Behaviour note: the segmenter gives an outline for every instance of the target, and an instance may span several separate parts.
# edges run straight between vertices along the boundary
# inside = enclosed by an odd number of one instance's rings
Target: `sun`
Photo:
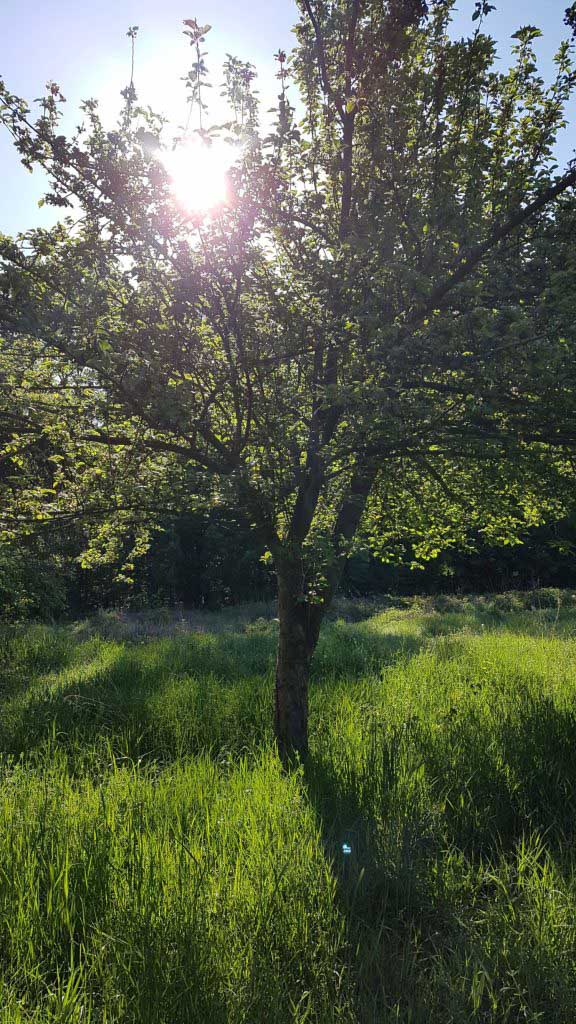
[[[180,204],[189,212],[212,212],[226,205],[230,199],[230,191],[228,173],[234,160],[232,147],[216,140],[209,144],[199,139],[193,139],[180,144],[172,152],[164,154],[163,161],[171,180],[173,193]]]

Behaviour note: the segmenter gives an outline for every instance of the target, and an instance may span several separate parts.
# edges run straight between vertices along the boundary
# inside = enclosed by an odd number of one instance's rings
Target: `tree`
[[[455,41],[448,36],[453,1],[300,0],[294,54],[277,53],[280,92],[275,123],[269,134],[259,130],[252,66],[230,57],[225,70],[231,120],[217,130],[206,127],[204,40],[209,27],[185,22],[195,61],[188,79],[191,115],[186,131],[208,148],[219,134],[237,145],[228,201],[210,215],[189,213],[176,201],[162,156],[167,126],[138,105],[132,76],[117,130],[106,131],[94,100],[84,103],[85,124],[70,139],[60,133],[61,90],[51,82],[38,118],[3,86],[0,114],[27,166],[42,165],[52,180],[46,202],[75,210],[60,226],[4,241],[0,304],[5,382],[21,402],[20,424],[8,432],[21,464],[6,490],[4,528],[13,534],[34,517],[99,517],[110,511],[97,543],[112,543],[117,522],[134,529],[143,517],[207,502],[235,505],[251,523],[274,563],[278,584],[279,631],[274,724],[281,755],[307,753],[308,677],[322,622],[359,529],[386,551],[405,523],[420,530],[425,557],[474,529],[505,537],[560,505],[571,478],[573,372],[568,354],[574,338],[539,320],[539,290],[523,298],[540,256],[539,241],[554,222],[554,205],[576,185],[576,168],[557,175],[552,150],[575,79],[569,41],[559,47],[556,79],[547,89],[538,73],[533,49],[538,30],[528,25],[515,36],[515,63],[508,72],[495,70],[495,44],[482,28],[492,6],[484,0],[474,4],[472,37]],[[47,437],[57,450],[48,487],[19,486],[38,443]],[[298,89],[298,118],[290,94]]]

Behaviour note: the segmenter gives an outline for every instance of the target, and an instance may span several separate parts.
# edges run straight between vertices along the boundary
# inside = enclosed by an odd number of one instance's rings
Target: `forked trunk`
[[[317,645],[321,624],[335,592],[347,555],[347,547],[356,532],[377,472],[377,466],[372,464],[357,469],[350,480],[349,491],[338,514],[334,529],[334,556],[328,567],[322,605],[311,603],[305,592],[305,567],[298,545],[287,546],[275,552],[278,590],[279,635],[276,674],[275,707],[275,734],[281,758],[286,762],[294,755],[306,758],[308,751],[308,685],[312,658]],[[300,525],[296,535],[301,539],[306,536],[318,498],[319,486],[311,493],[299,493],[293,518]]]
[[[296,754],[305,759],[308,752],[308,686],[311,662],[317,642],[322,616],[320,610],[304,601],[299,591],[298,574],[294,571],[285,570],[278,573],[278,598],[279,632],[276,672],[275,705],[275,732],[280,756],[284,762]]]

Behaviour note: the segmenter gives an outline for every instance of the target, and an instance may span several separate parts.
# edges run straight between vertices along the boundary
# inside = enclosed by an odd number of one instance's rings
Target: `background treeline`
[[[129,579],[118,572],[119,564],[105,564],[85,570],[78,562],[86,541],[81,528],[45,531],[19,546],[0,548],[0,614],[3,619],[39,618],[48,620],[72,617],[101,608],[122,606],[138,609],[153,606],[206,607],[212,609],[253,600],[269,600],[275,595],[275,577],[251,528],[228,511],[216,508],[208,512],[195,512],[164,524],[163,529],[154,534],[148,552],[137,561]],[[341,591],[348,596],[364,596],[388,593],[401,594],[499,591],[544,586],[575,587],[576,512],[570,518],[529,531],[520,545],[496,547],[478,541],[472,551],[448,551],[420,567],[415,567],[410,545],[406,543],[404,564],[385,564],[362,548],[352,556],[345,571]]]

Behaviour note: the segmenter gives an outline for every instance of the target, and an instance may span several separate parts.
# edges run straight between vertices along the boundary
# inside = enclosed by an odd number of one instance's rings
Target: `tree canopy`
[[[2,395],[2,528],[9,537],[43,522],[80,517],[97,525],[86,561],[112,546],[121,528],[134,532],[136,556],[156,515],[212,503],[239,509],[266,546],[278,576],[280,631],[276,696],[276,727],[280,750],[306,752],[307,678],[320,626],[355,538],[361,533],[383,557],[391,557],[403,530],[420,537],[421,558],[463,541],[474,530],[500,540],[564,507],[573,486],[574,334],[574,166],[558,171],[553,150],[576,79],[570,40],[557,52],[555,81],[545,86],[535,59],[536,27],[518,29],[511,68],[497,68],[495,42],[484,29],[492,6],[483,0],[473,5],[473,34],[457,40],[449,33],[454,0],[433,3],[365,0],[300,0],[294,52],[277,52],[279,97],[273,125],[261,127],[252,66],[231,56],[223,72],[230,114],[225,124],[209,125],[205,103],[207,27],[189,18],[184,25],[194,60],[187,82],[191,117],[175,143],[164,120],[138,104],[134,70],[118,124],[108,131],[93,99],[83,103],[83,123],[71,137],[61,133],[62,94],[51,82],[37,116],[2,84],[0,115],[27,167],[42,166],[51,180],[46,202],[69,211],[56,227],[1,240],[0,310]],[[186,210],[175,196],[164,152],[194,137],[203,148],[225,139],[234,150],[227,200],[209,213]]]

